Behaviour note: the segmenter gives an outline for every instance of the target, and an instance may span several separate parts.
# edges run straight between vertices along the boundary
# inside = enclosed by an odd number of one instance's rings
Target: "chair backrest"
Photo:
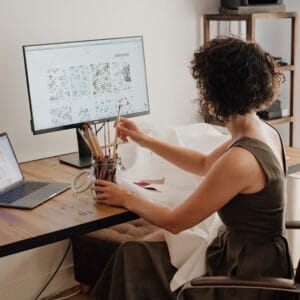
[[[296,271],[294,280],[296,283],[300,283],[300,260],[299,258],[298,265]]]
[[[289,220],[285,222],[286,229],[300,229],[300,221],[298,220]],[[299,258],[298,265],[296,271],[294,280],[296,283],[300,283],[300,260]]]

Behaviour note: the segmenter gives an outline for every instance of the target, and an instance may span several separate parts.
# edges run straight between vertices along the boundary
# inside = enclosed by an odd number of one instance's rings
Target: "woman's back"
[[[283,169],[271,148],[265,143],[255,138],[249,137],[241,137],[228,148],[241,147],[252,153],[255,157],[260,165],[266,176],[266,186],[261,190],[252,194],[238,194],[221,209],[219,210],[219,214],[225,226],[220,229],[218,236],[209,247],[207,251],[207,263],[209,275],[246,276],[271,276],[292,278],[292,266],[290,258],[286,239],[284,237],[284,226],[285,178],[286,167]],[[211,298],[218,299],[276,299],[278,293],[243,290],[220,290],[210,292],[217,293]]]
[[[251,194],[238,194],[218,212],[223,222],[230,231],[236,231],[243,232],[247,235],[252,235],[258,237],[267,237],[282,234],[284,227],[283,220],[285,196],[285,165],[283,170],[272,149],[265,143],[255,138],[243,137],[233,143],[230,147],[241,147],[249,151],[255,157],[266,176],[266,185],[261,191]]]

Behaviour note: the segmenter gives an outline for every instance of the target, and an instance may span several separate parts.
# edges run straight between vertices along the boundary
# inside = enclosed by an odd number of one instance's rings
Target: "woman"
[[[279,87],[284,78],[275,65],[271,56],[254,43],[249,43],[233,38],[218,38],[196,51],[191,66],[192,75],[196,80],[200,95],[201,108],[206,117],[211,116],[225,124],[232,136],[231,140],[222,145],[207,155],[191,150],[167,144],[144,134],[132,121],[122,118],[117,125],[119,137],[125,142],[130,138],[141,146],[149,149],[180,168],[205,178],[192,194],[177,208],[170,209],[148,201],[137,196],[124,188],[109,182],[98,180],[94,188],[98,193],[95,199],[98,203],[124,207],[140,216],[149,222],[173,233],[178,233],[197,224],[217,211],[224,224],[220,229],[217,237],[208,248],[206,255],[207,271],[209,275],[270,276],[292,278],[292,269],[287,242],[283,235],[284,229],[284,191],[286,172],[284,151],[280,137],[276,131],[266,123],[260,120],[256,112],[265,108],[276,98]],[[165,242],[140,243],[130,242],[122,245],[116,252],[94,290],[94,295],[99,299],[128,299],[132,300],[159,299],[176,299],[177,292],[172,293],[169,288],[169,282],[176,270],[169,262],[168,251]],[[223,289],[190,291],[187,299],[278,299],[279,293],[267,291]]]

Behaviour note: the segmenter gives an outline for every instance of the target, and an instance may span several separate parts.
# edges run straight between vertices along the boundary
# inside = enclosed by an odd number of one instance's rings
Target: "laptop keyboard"
[[[0,195],[0,202],[3,203],[8,204],[12,203],[17,200],[24,197],[41,188],[48,184],[49,183],[39,182],[26,182],[8,191],[1,194]]]

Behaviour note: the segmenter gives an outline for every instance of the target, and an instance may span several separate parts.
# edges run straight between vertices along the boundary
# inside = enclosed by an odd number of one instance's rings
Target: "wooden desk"
[[[287,164],[289,168],[289,173],[291,173],[295,171],[299,171],[300,169],[300,148],[290,147],[286,147]]]
[[[80,196],[73,197],[72,192],[68,190],[45,203],[32,210],[27,210],[8,208],[0,208],[0,257],[59,241],[78,235],[100,229],[131,220],[136,219],[136,215],[123,209],[95,204],[89,191],[87,191]],[[22,164],[21,167],[27,180],[53,181],[71,182],[74,177],[80,170],[58,162],[57,158],[48,158]],[[286,150],[288,158],[288,165],[291,166],[300,163],[300,149],[288,147]]]
[[[90,190],[74,198],[70,189],[65,192],[51,199],[45,203],[31,210],[16,209],[10,208],[0,208],[0,257],[48,244],[66,239],[78,235],[100,229],[131,220],[136,219],[136,215],[123,209],[100,205],[94,203]],[[74,177],[81,170],[58,162],[57,158],[54,157],[20,164],[26,180],[71,182]]]

